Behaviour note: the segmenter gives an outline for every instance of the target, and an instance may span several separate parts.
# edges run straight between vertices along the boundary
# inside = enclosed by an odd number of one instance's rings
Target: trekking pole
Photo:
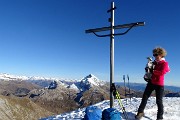
[[[126,103],[127,105],[127,101],[126,96],[127,96],[126,91],[126,84],[125,79],[125,75],[123,75],[124,84],[125,94]]]
[[[131,98],[132,96],[130,88],[129,79],[129,75],[127,75],[128,82],[129,92],[130,101],[131,103]]]
[[[126,120],[128,120],[128,116],[124,106],[123,105],[121,100],[120,95],[117,90],[116,93],[116,97],[118,100],[118,102],[121,108],[123,113]]]
[[[125,75],[123,75],[124,84],[125,94],[125,98],[126,96],[126,88],[125,79]]]
[[[114,82],[111,86],[110,91],[113,92],[114,98],[115,96],[118,100],[118,102],[123,113],[126,120],[128,120],[128,116],[126,112],[125,108],[122,103],[121,100],[121,99],[120,95],[116,89]]]

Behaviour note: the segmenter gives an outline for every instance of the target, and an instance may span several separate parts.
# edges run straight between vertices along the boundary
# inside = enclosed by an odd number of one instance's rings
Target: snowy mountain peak
[[[0,73],[0,80],[27,80],[29,78],[25,76],[20,76],[12,75],[5,73]]]
[[[102,80],[101,82],[97,77],[92,74],[89,74],[89,75],[85,77],[81,80],[81,84],[83,84],[90,87],[94,86],[98,86],[102,84]]]

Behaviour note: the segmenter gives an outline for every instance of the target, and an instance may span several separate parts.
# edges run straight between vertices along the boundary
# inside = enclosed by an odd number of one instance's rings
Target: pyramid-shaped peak
[[[81,80],[81,82],[85,84],[86,85],[92,86],[93,85],[97,86],[101,84],[102,80],[101,82],[97,77],[92,74],[90,74],[88,75]]]

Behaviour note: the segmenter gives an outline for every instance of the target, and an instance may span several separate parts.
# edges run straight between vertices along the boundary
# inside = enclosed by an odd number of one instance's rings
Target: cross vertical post
[[[112,85],[113,82],[114,84],[114,27],[113,29],[114,25],[114,2],[111,3],[111,8],[110,13],[111,11],[111,17],[109,21],[111,22],[110,28],[111,27],[110,42],[110,88]],[[114,105],[114,98],[113,93],[114,92],[110,91],[110,107],[111,109]]]

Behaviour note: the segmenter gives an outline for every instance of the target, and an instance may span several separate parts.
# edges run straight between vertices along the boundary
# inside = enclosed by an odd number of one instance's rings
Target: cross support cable
[[[145,22],[139,22],[127,24],[119,25],[114,26],[114,11],[116,8],[113,1],[112,3],[111,1],[111,9],[106,12],[110,13],[109,12],[111,13],[111,18],[109,18],[110,26],[106,27],[91,29],[85,30],[85,33],[93,33],[98,37],[110,37],[110,89],[111,87],[114,82],[114,36],[123,35],[127,33],[134,27],[140,26],[144,26]],[[111,109],[114,105],[114,97],[112,92],[110,90],[110,107]],[[114,30],[119,29],[124,29],[124,28],[128,29],[124,32],[122,33],[116,33],[115,35]],[[97,34],[97,32],[101,32],[104,31],[110,31],[110,34],[101,35]]]

